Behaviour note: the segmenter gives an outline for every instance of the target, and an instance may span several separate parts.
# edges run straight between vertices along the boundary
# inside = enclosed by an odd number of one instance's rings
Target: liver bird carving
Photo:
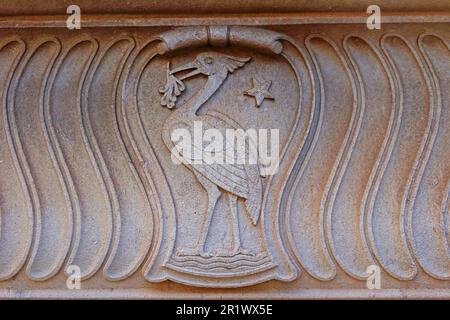
[[[199,110],[223,84],[229,75],[239,68],[244,66],[250,59],[231,56],[216,52],[199,53],[193,61],[171,70],[169,65],[166,86],[159,91],[163,94],[161,104],[175,111],[168,117],[163,126],[162,137],[165,144],[169,150],[173,151],[176,146],[171,139],[171,134],[175,129],[184,128],[192,132],[195,122],[200,120],[204,129],[213,128],[222,132],[227,129],[242,129],[233,119],[217,111],[210,111],[201,114]],[[213,255],[230,256],[251,253],[241,246],[241,242],[238,211],[238,197],[245,200],[245,210],[252,224],[256,225],[260,216],[263,190],[262,181],[258,164],[219,163],[208,164],[195,162],[192,154],[180,153],[183,158],[183,164],[194,173],[195,177],[205,190],[208,198],[206,214],[200,229],[199,237],[194,247],[182,249],[178,254],[185,255],[197,255],[205,257],[212,256],[204,249],[215,207],[220,197],[226,194],[231,215],[232,227],[232,238],[231,249]],[[206,76],[207,80],[203,87],[182,105],[175,108],[177,98],[185,88],[183,80],[201,74]],[[180,78],[175,77],[175,73],[191,71]],[[234,149],[235,154],[243,151]],[[226,153],[225,146],[222,152]]]

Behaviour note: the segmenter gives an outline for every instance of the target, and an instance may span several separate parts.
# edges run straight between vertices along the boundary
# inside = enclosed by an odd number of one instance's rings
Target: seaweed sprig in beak
[[[176,103],[177,97],[185,90],[185,86],[183,82],[175,76],[173,74],[170,70],[170,63],[168,63],[167,70],[167,81],[164,87],[161,87],[159,91],[163,94],[161,101],[161,105],[166,107],[170,109],[174,108]]]

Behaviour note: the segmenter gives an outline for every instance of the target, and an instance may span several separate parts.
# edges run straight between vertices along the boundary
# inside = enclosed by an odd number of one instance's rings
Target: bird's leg
[[[197,242],[196,249],[198,253],[202,256],[209,256],[205,251],[205,245],[212,218],[216,204],[221,195],[221,193],[216,185],[206,178],[198,174],[197,176],[198,180],[202,185],[207,192],[208,200],[208,204],[207,209],[206,218],[201,228],[200,232],[200,236]]]
[[[239,226],[239,220],[237,208],[237,197],[229,192],[228,196],[231,213],[232,221],[233,238],[232,247],[232,254],[233,256],[239,253],[241,249],[240,233]]]
[[[238,254],[251,255],[255,255],[249,250],[245,250],[247,249],[242,248],[241,243],[240,231],[238,211],[237,204],[237,196],[234,195],[230,193],[229,192],[228,196],[231,213],[232,221],[232,226],[233,236],[232,245],[231,256],[234,256]]]

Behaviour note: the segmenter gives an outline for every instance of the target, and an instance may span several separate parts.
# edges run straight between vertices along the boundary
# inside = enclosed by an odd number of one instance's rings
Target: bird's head
[[[227,55],[222,53],[214,52],[205,52],[197,55],[195,59],[191,62],[178,67],[170,71],[172,75],[179,72],[192,69],[193,70],[179,79],[182,80],[193,76],[199,74],[203,74],[207,76],[218,76],[224,79],[228,74],[233,72],[237,69],[245,65],[251,58],[244,58]]]
[[[160,93],[162,93],[161,104],[170,109],[174,108],[177,100],[177,97],[184,91],[185,87],[183,80],[194,76],[200,74],[206,75],[215,88],[211,92],[211,87],[204,94],[203,100],[207,99],[221,84],[226,78],[228,74],[245,65],[252,58],[242,58],[228,55],[216,52],[206,52],[198,54],[196,58],[191,62],[170,70],[170,63],[168,64],[167,79],[165,86],[160,88]],[[176,73],[191,70],[190,72],[180,77],[175,76]],[[198,103],[202,102],[201,98]]]

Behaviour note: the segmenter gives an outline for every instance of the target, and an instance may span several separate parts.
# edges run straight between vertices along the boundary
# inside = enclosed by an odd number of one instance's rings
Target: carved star
[[[264,100],[265,99],[269,99],[274,100],[274,98],[270,92],[269,91],[272,82],[270,80],[268,81],[262,81],[255,78],[252,78],[253,84],[253,88],[244,92],[245,95],[254,97],[256,101],[257,107],[260,107]]]

